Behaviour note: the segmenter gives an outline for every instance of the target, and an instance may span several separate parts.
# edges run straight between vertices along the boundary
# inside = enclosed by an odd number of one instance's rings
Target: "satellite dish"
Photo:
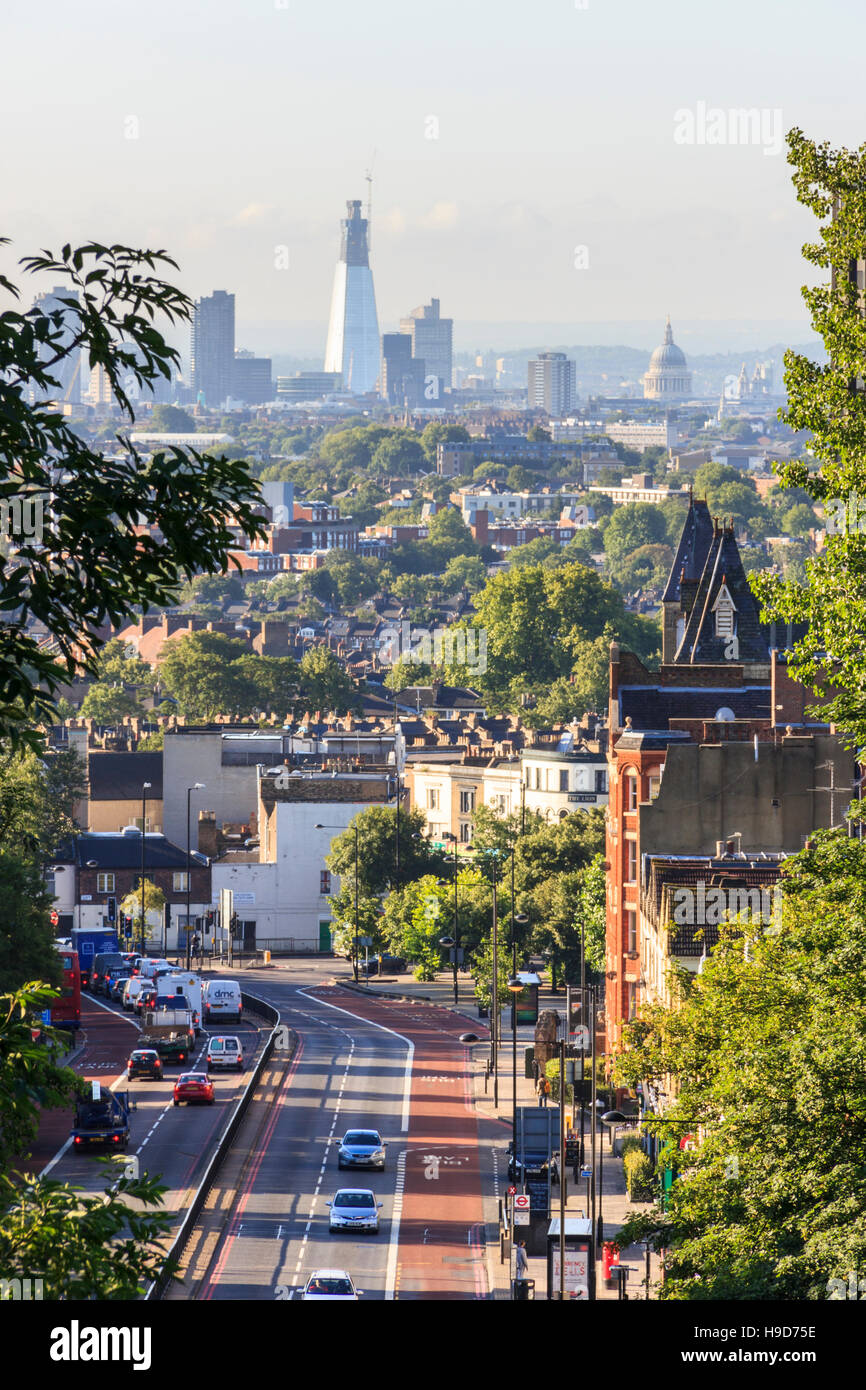
[[[714,720],[718,722],[727,722],[734,721],[736,717],[734,712],[730,708],[725,706],[717,710],[714,716]]]

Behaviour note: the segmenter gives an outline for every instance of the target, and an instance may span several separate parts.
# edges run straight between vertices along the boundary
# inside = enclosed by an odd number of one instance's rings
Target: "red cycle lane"
[[[82,993],[82,1030],[85,1035],[84,1048],[71,1065],[73,1070],[89,1081],[98,1080],[110,1086],[124,1071],[130,1048],[139,1034],[136,1025],[122,1015],[103,1008]],[[39,1130],[30,1155],[21,1165],[21,1171],[38,1174],[54,1156],[69,1136],[74,1116],[72,1109],[56,1109],[43,1112],[40,1119]]]
[[[437,1006],[371,999],[340,988],[327,986],[309,991],[358,1016],[400,1033],[415,1044],[395,1291],[398,1300],[474,1299],[490,1297],[484,1246],[483,1180],[481,1170],[478,1122],[473,1102],[467,1048],[459,1042],[459,1034],[467,1029],[466,1018]]]

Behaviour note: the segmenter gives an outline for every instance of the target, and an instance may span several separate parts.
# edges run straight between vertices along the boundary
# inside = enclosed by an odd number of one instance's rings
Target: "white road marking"
[[[393,1301],[395,1297],[400,1226],[402,1215],[406,1162],[406,1150],[398,1156],[396,1180],[391,1222],[391,1227],[386,1276],[385,1299]]]
[[[394,1030],[361,1015],[354,1014],[349,1010],[308,994],[303,990],[298,990],[299,994],[311,1001],[345,1014],[359,1022],[366,1023],[390,1034],[406,1044],[407,1056],[404,1074],[403,1101],[401,1120],[401,1129],[408,1132],[410,1108],[412,1071],[415,1047],[411,1040]]]

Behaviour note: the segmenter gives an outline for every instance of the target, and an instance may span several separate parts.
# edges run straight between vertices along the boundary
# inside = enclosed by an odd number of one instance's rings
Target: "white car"
[[[329,1228],[331,1233],[350,1230],[379,1232],[379,1211],[383,1203],[377,1202],[372,1191],[368,1189],[345,1188],[339,1190],[327,1205],[330,1209]]]
[[[308,1280],[301,1295],[302,1301],[354,1301],[364,1294],[362,1290],[356,1289],[350,1276],[344,1269],[321,1269],[314,1272]]]

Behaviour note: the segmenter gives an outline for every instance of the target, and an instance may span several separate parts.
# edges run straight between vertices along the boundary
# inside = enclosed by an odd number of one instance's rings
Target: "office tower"
[[[549,416],[560,417],[565,415],[573,408],[575,397],[575,363],[560,352],[545,352],[528,362],[528,408],[533,409],[543,409]]]
[[[274,398],[274,390],[272,378],[272,362],[270,358],[258,358],[250,351],[236,350],[234,357],[231,394],[234,399],[251,405],[260,405],[271,402]]]
[[[40,349],[39,357],[47,361],[53,357],[58,349],[66,347],[73,339],[80,326],[78,316],[61,299],[79,301],[78,291],[70,287],[62,285],[35,297],[33,307],[46,316],[57,314],[61,318],[52,325],[52,334],[60,333],[53,344]],[[49,374],[57,383],[55,387],[32,388],[33,401],[53,400],[62,403],[80,403],[82,386],[81,380],[82,362],[81,350],[77,349],[48,369]]]
[[[363,394],[375,389],[379,373],[379,334],[374,290],[368,251],[368,220],[362,217],[360,199],[347,202],[348,217],[342,221],[342,237],[340,257],[335,272],[324,371],[342,374],[342,387],[357,394]]]
[[[426,365],[424,361],[413,356],[411,335],[404,333],[390,333],[382,335],[382,363],[380,379],[380,395],[392,405],[413,408],[424,402]]]
[[[235,343],[235,296],[224,291],[215,291],[212,295],[196,300],[192,327],[191,356],[192,387],[195,399],[209,408],[218,409],[232,393]]]
[[[425,363],[426,378],[425,389],[425,400],[434,401],[452,386],[452,354],[453,320],[440,317],[440,301],[432,298],[430,304],[414,309],[408,317],[401,320],[399,332],[410,335],[412,346],[412,355]],[[431,376],[437,378],[435,383],[430,381]]]

